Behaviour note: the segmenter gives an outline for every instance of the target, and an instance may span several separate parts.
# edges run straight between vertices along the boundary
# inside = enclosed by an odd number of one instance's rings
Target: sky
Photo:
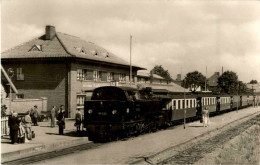
[[[253,79],[260,81],[260,1],[214,1],[200,0],[194,1],[182,0],[80,0],[1,0],[1,52],[28,41],[45,33],[45,25],[55,25],[56,31],[79,37],[87,41],[91,41],[124,59],[130,62],[130,35],[132,35],[132,62],[136,65],[146,68],[149,72],[155,65],[160,65],[171,74],[172,78],[176,79],[177,74],[182,73],[182,78],[189,72],[198,71],[209,78],[215,72],[222,72],[222,66],[224,71],[228,70],[237,73],[239,80],[247,83]]]

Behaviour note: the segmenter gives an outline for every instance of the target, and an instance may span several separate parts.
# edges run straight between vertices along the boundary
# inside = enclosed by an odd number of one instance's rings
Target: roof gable
[[[33,45],[33,47],[28,51],[42,51],[41,45]]]

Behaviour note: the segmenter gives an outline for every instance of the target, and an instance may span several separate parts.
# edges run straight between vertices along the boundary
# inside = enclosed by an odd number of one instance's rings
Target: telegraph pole
[[[207,76],[207,65],[206,67],[206,71],[205,84],[205,91],[206,93],[206,88]]]
[[[186,127],[186,100],[185,87],[185,79],[184,82],[184,102],[183,107],[184,105],[183,109],[184,107],[184,130]]]
[[[132,83],[132,35],[130,35],[130,87]]]
[[[239,91],[239,81],[237,85],[237,97],[239,101],[240,101],[240,98],[238,94],[238,91]],[[238,112],[238,105],[237,105],[237,109],[236,112]],[[240,104],[240,102],[239,103]],[[242,98],[241,98],[242,99]],[[237,102],[238,103],[238,102]]]

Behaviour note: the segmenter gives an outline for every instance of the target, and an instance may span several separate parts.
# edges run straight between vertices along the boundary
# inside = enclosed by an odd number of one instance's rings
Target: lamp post
[[[9,108],[11,113],[11,101],[12,97],[11,96],[12,92],[11,89],[11,85],[12,77],[14,76],[14,72],[12,68],[9,68],[7,71],[8,75],[10,79],[9,86],[10,84],[9,93]]]

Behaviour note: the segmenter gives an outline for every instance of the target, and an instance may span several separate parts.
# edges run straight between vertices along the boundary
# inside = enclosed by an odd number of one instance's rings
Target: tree
[[[230,94],[237,94],[239,85],[238,77],[236,73],[231,71],[227,71],[223,73],[218,79],[218,84],[219,88],[223,91],[222,92]]]
[[[241,81],[239,81],[238,88],[238,94],[245,94],[249,93],[248,89],[246,85],[246,84]]]
[[[168,70],[165,70],[161,65],[158,65],[154,66],[154,68],[150,71],[154,74],[156,74],[164,78],[167,82],[170,82],[174,79],[172,79],[170,74],[169,74]]]
[[[257,84],[258,83],[257,80],[252,80],[248,83],[251,84]]]
[[[191,72],[187,73],[187,74],[183,81],[184,87],[188,88],[189,87],[191,91],[195,92],[196,90],[199,86],[203,86],[205,83],[206,77],[199,72],[197,71],[193,71],[195,72]]]

